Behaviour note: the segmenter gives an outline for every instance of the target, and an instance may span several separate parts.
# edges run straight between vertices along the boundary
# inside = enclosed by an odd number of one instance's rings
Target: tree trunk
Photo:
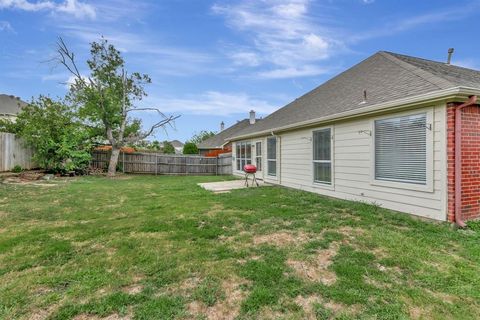
[[[116,148],[117,147],[112,147],[112,151],[110,159],[108,168],[108,172],[107,176],[111,177],[115,176],[116,170],[117,165],[120,152],[120,149]]]

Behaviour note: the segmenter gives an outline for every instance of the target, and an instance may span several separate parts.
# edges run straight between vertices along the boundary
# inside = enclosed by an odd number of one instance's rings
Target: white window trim
[[[370,148],[371,153],[370,176],[370,184],[376,186],[380,186],[401,189],[405,189],[434,193],[433,183],[434,169],[434,111],[434,107],[425,108],[390,114],[377,117],[371,119],[371,131]],[[420,114],[421,113],[426,113],[426,120],[427,124],[431,125],[431,129],[426,129],[426,185],[415,183],[380,180],[375,178],[375,121],[378,120],[386,119],[404,116]]]
[[[237,145],[243,143],[250,143],[251,149],[250,161],[252,164],[252,144],[251,140],[241,140],[243,141],[239,141],[235,142],[235,160],[234,164],[235,172],[244,174],[243,167],[241,167],[238,171],[237,166],[237,159],[249,159],[247,158],[239,158],[236,151],[237,151]],[[240,151],[241,149],[241,144],[240,146]]]
[[[264,145],[263,141],[259,140],[256,140],[253,145],[255,146],[255,165],[257,166],[257,170],[260,172],[264,172],[263,155]],[[261,170],[258,170],[258,166],[257,159],[260,158],[261,168]],[[257,144],[260,143],[261,147],[261,151],[259,155],[258,153]]]
[[[266,151],[266,170],[263,171],[266,172],[266,176],[270,179],[278,180],[279,168],[279,160],[278,162],[279,154],[279,140],[277,136],[273,136],[271,137],[267,137],[265,147]],[[269,159],[268,156],[268,142],[271,138],[276,140],[276,158],[274,159]],[[269,171],[269,161],[275,161],[276,165],[276,170],[275,175],[270,174]]]
[[[335,166],[334,143],[335,145],[334,136],[334,126],[325,126],[323,127],[316,128],[311,131],[311,144],[310,148],[312,163],[311,167],[312,169],[312,186],[325,189],[331,190],[335,190]],[[330,129],[331,141],[331,154],[330,152],[331,157],[330,161],[324,160],[313,160],[313,136],[314,132],[323,130],[325,129]],[[314,162],[321,163],[331,163],[331,183],[322,182],[314,180]]]

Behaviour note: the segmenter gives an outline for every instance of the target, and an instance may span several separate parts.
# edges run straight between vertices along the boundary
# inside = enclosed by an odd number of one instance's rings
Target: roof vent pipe
[[[249,116],[250,114],[249,120],[250,124],[255,124],[256,117],[255,116],[255,111],[253,110],[251,110]]]
[[[359,105],[366,104],[367,102],[367,91],[365,88],[363,91],[363,99],[359,104]]]
[[[447,64],[451,64],[451,59],[454,52],[454,48],[450,48],[449,47],[448,52]]]
[[[224,127],[225,125],[223,121],[220,123],[220,131],[223,131],[224,129]]]

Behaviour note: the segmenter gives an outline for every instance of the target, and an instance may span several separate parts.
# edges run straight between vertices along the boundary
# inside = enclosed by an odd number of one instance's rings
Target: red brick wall
[[[480,106],[471,106],[462,109],[462,215],[465,220],[480,218]],[[448,173],[447,177],[448,181],[448,221],[454,221],[455,209],[455,117],[455,106],[461,103],[449,103],[447,106],[447,157]]]

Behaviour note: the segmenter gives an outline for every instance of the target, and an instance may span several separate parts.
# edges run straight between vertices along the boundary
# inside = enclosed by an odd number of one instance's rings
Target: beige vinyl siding
[[[429,158],[431,165],[427,165],[427,170],[431,171],[431,190],[415,190],[416,186],[405,183],[395,183],[391,186],[379,185],[373,178],[374,157],[372,153],[374,146],[373,137],[365,133],[371,131],[373,136],[373,121],[375,117],[364,118],[328,125],[332,128],[333,142],[332,186],[313,183],[312,142],[312,131],[322,128],[322,126],[288,132],[280,134],[279,170],[279,176],[277,181],[269,181],[286,186],[318,193],[338,198],[376,203],[382,207],[438,220],[446,220],[446,175],[444,174],[446,166],[446,108],[444,104],[432,107],[409,111],[413,114],[423,111],[431,112],[431,117],[426,120],[432,122],[431,140],[426,139],[432,150],[433,159]],[[410,112],[401,112],[402,115]],[[397,115],[393,112],[391,116]]]

